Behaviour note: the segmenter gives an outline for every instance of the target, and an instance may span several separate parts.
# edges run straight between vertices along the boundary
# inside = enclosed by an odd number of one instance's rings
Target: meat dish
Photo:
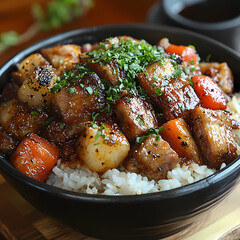
[[[240,126],[232,108],[227,107],[232,104],[234,80],[231,70],[226,62],[201,62],[194,45],[185,46],[172,44],[164,37],[155,45],[127,36],[117,36],[92,44],[87,43],[81,46],[72,44],[52,46],[30,55],[17,66],[17,71],[12,72],[10,81],[2,91],[0,102],[0,151],[8,156],[12,165],[24,174],[39,181],[69,190],[97,194],[140,194],[170,189],[192,183],[212,174],[236,159],[239,154],[238,133]]]

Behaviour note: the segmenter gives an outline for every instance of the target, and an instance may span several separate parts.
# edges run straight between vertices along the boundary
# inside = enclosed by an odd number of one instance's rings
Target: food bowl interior
[[[236,183],[240,172],[240,162],[239,158],[222,170],[207,178],[193,184],[175,189],[157,193],[138,195],[140,196],[112,196],[90,195],[72,192],[56,188],[33,180],[19,172],[8,163],[8,159],[4,156],[0,156],[0,169],[3,175],[9,182],[13,186],[28,200],[36,207],[75,228],[79,227],[77,224],[66,222],[68,218],[68,213],[63,211],[65,216],[52,211],[49,208],[52,196],[57,200],[58,198],[67,199],[73,201],[73,207],[80,200],[85,203],[100,204],[108,205],[110,210],[115,210],[110,204],[118,204],[120,213],[126,206],[130,207],[135,206],[142,207],[150,201],[154,202],[153,206],[159,201],[163,201],[163,204],[176,204],[174,199],[179,196],[179,203],[183,203],[193,192],[197,193],[195,197],[200,198],[204,195],[205,200],[199,205],[197,201],[188,201],[188,207],[191,215],[194,215],[194,211],[204,212],[221,199],[225,197]],[[160,39],[164,37],[168,38],[171,43],[183,45],[194,45],[202,60],[206,59],[210,53],[213,60],[220,62],[227,62],[232,70],[235,78],[235,85],[236,91],[240,90],[240,57],[235,51],[224,45],[216,41],[201,35],[184,30],[167,26],[159,26],[140,24],[134,24],[132,25],[120,25],[96,27],[76,30],[58,35],[37,43],[22,51],[6,63],[0,70],[0,92],[10,78],[11,72],[15,70],[18,63],[32,53],[36,52],[40,49],[50,47],[59,44],[74,44],[95,43],[112,36],[127,35],[139,39],[143,39],[152,44],[156,44]],[[190,216],[179,206],[176,206],[176,211],[168,213],[168,219],[172,218],[170,224],[183,215],[185,220]],[[148,222],[148,226],[158,225],[158,218],[153,208],[148,212],[153,216]],[[49,206],[43,205],[35,199],[44,197],[49,200]],[[145,231],[146,237],[150,232],[158,237],[157,230],[149,229]],[[210,192],[209,189],[214,188],[216,184],[218,192]],[[117,229],[112,226],[112,230],[109,229],[109,236]],[[180,226],[177,231],[182,227],[186,228],[186,224]],[[99,232],[94,236],[103,236]],[[140,225],[136,223],[128,223],[131,225]],[[85,223],[91,222],[90,217]],[[86,233],[92,229],[86,228]],[[93,208],[91,212],[94,214],[95,208]],[[107,219],[103,215],[103,222]],[[59,204],[65,202],[62,199]],[[226,185],[222,184],[226,180]],[[165,235],[169,234],[166,230]],[[29,190],[23,190],[24,187]],[[84,232],[83,228],[79,229]]]
[[[133,25],[113,25],[75,30],[54,36],[33,45],[22,51],[6,63],[0,70],[0,93],[2,90],[4,85],[9,81],[11,73],[16,69],[18,64],[31,53],[38,52],[38,50],[60,44],[77,44],[81,45],[85,43],[96,43],[108,37],[126,35],[131,36],[137,39],[144,39],[151,44],[156,44],[160,39],[164,37],[168,38],[171,43],[182,45],[195,45],[202,62],[210,55],[212,61],[225,62],[229,64],[230,69],[232,69],[235,80],[235,91],[240,90],[240,69],[239,67],[240,57],[235,51],[221,43],[199,34],[189,31],[177,28],[166,26],[159,26],[140,24],[135,24]],[[38,185],[39,183],[31,179],[33,183]],[[9,165],[12,171],[16,171],[13,167]],[[40,183],[42,188],[46,185]],[[20,173],[20,176],[25,178],[25,176]],[[4,160],[2,156],[0,160]],[[26,179],[30,180],[27,176]],[[183,189],[187,187],[182,187]]]

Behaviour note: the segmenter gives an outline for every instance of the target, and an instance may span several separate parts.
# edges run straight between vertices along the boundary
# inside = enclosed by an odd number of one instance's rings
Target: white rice
[[[47,184],[72,191],[93,194],[116,195],[141,194],[151,193],[175,188],[198,181],[214,173],[215,169],[210,169],[204,165],[200,166],[194,162],[193,164],[180,166],[179,163],[174,170],[168,172],[167,179],[156,181],[153,180],[149,181],[147,177],[144,177],[139,174],[121,171],[115,169],[109,170],[105,173],[100,178],[98,174],[80,165],[75,166],[75,168],[71,168],[64,164],[59,163],[53,168],[52,172],[47,180]]]
[[[149,181],[148,178],[135,173],[126,172],[115,169],[109,170],[100,177],[98,174],[78,164],[74,164],[73,166],[63,164],[59,161],[57,165],[53,168],[52,172],[46,182],[46,183],[60,188],[83,193],[93,194],[116,195],[140,194],[157,192],[172,189],[196,182],[211,175],[217,171],[209,168],[205,165],[199,165],[195,163],[191,163],[190,165],[184,165],[180,166],[179,164],[172,170],[168,172],[167,179],[163,179],[158,181],[153,180]],[[236,94],[228,104],[228,109],[233,113],[232,118],[240,121],[240,94]],[[240,143],[240,131],[235,129],[236,142]],[[223,162],[221,169],[227,165]]]

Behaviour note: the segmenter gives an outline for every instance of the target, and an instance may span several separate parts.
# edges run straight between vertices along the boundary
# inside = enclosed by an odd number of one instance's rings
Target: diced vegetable
[[[163,131],[160,132],[160,134],[165,141],[167,141],[180,157],[184,158],[188,161],[193,161],[199,164],[202,164],[202,158],[197,146],[190,132],[190,130],[186,122],[181,118],[177,119],[175,119],[169,121],[163,125]]]
[[[225,110],[227,106],[225,97],[223,92],[219,87],[210,77],[206,76],[195,75],[192,79],[194,85],[194,89],[202,103],[203,108],[207,108],[215,110]]]
[[[174,53],[180,56],[181,56],[182,60],[186,62],[189,62],[194,61],[195,64],[198,63],[198,58],[194,48],[186,46],[180,45],[178,45],[170,44],[166,50],[167,53],[174,54]]]
[[[116,125],[102,124],[99,126],[93,122],[93,124],[89,123],[86,127],[86,129],[81,135],[79,139],[78,139],[76,152],[80,159],[93,171],[100,172],[104,172],[110,169],[119,167],[124,160],[127,156],[130,149],[130,145],[123,133],[116,128]]]
[[[58,161],[60,152],[59,148],[52,143],[47,141],[47,140],[40,137],[36,134],[30,132],[21,142],[18,146],[12,157],[11,162],[14,167],[24,174],[36,180],[43,182],[47,179],[52,169]]]

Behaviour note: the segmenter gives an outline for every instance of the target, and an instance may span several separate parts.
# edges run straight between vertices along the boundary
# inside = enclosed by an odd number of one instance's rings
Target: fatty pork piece
[[[220,63],[215,62],[213,63],[200,63],[199,65],[203,74],[206,75],[210,76],[214,81],[218,83],[219,87],[227,94],[232,94],[233,92],[234,86],[234,82],[232,72],[226,62]]]
[[[9,101],[17,96],[18,91],[19,87],[15,82],[10,82],[5,85],[3,90],[0,95],[0,101],[4,102]]]
[[[53,121],[43,132],[42,134],[45,138],[59,146],[63,146],[68,142],[77,138],[83,130],[85,127],[85,123],[78,124],[74,125],[68,125],[66,124],[62,121]]]
[[[109,39],[108,37],[104,43],[104,49],[107,49],[113,45],[120,45],[121,41],[127,42],[126,41],[130,40],[137,44],[141,44],[141,41],[137,39],[133,38],[129,36],[124,35],[122,36],[118,36],[110,38]],[[95,47],[97,48],[103,48],[102,43],[99,45]]]
[[[64,122],[70,125],[83,123],[92,120],[92,113],[98,113],[106,107],[105,97],[103,92],[100,86],[100,80],[96,74],[87,74],[81,79],[71,83],[66,86],[57,93],[53,95],[53,102],[56,110],[60,115],[63,119]]]
[[[172,78],[166,81],[165,76],[172,76],[174,69],[171,63],[168,59],[165,59],[164,65],[159,62],[156,62],[148,66],[146,72],[138,74],[138,80],[140,84],[144,89],[148,95],[151,99],[161,111],[164,115],[167,120],[183,117],[188,119],[189,112],[193,109],[198,105],[200,101],[190,84],[186,80],[179,78]]]
[[[151,135],[145,139],[145,140],[141,145],[137,146],[131,150],[131,152],[125,162],[125,166],[128,171],[138,173],[146,176],[150,179],[154,179],[156,180],[163,179],[167,177],[167,172],[173,169],[180,160],[178,155],[170,146],[167,142],[160,137],[157,139],[155,135]]]
[[[106,82],[109,87],[112,86],[114,87],[115,86],[119,84],[119,79],[122,79],[126,77],[126,73],[120,69],[117,63],[116,64],[116,60],[111,60],[111,62],[107,63],[103,63],[95,62],[95,60],[85,58],[87,57],[82,55],[80,57],[80,62],[84,63],[87,62],[88,66],[95,72],[96,72],[101,79],[106,79],[107,82]]]
[[[203,154],[208,162],[209,166],[214,168],[219,169],[222,163],[226,163],[227,164],[234,160],[237,156],[237,145],[234,139],[232,131],[232,120],[227,116],[225,112],[219,110],[215,110],[205,109],[201,107],[197,107],[192,111],[190,120],[194,138],[197,144],[200,148]]]
[[[79,62],[79,54],[81,53],[81,49],[80,46],[72,44],[67,44],[65,45],[58,45],[51,48],[43,49],[40,51],[43,56],[48,60],[49,60],[52,65],[56,68],[58,68],[62,63],[65,59],[70,59],[77,63]]]
[[[39,67],[40,66],[36,67],[32,73],[29,77],[30,78],[25,79],[22,85],[18,91],[18,96],[19,100],[25,103],[28,103],[29,106],[32,107],[38,108],[44,106],[50,106],[52,101],[52,98],[51,89],[55,83],[57,79],[57,77],[55,73],[47,68]]]
[[[127,139],[124,135],[118,128],[116,124],[111,125],[107,124],[102,124],[100,125],[96,123],[88,123],[85,130],[80,136],[77,142],[76,148],[76,152],[79,158],[83,163],[87,165],[90,170],[100,173],[103,173],[110,169],[119,167],[128,155],[130,149],[130,145]]]
[[[132,142],[139,136],[140,136],[144,135],[149,128],[156,128],[157,126],[157,122],[156,117],[151,104],[145,100],[139,97],[123,97],[125,98],[118,99],[115,101],[114,108],[115,111],[120,125],[123,132],[129,141]]]
[[[198,164],[203,164],[203,159],[201,154],[192,136],[191,131],[185,120],[181,118],[171,120],[164,124],[163,125],[163,131],[160,132],[161,137],[170,144],[170,145],[175,152],[182,158],[184,163],[190,162],[194,162]]]
[[[0,126],[0,152],[7,154],[11,154],[13,151],[17,146],[17,142],[8,134],[7,133],[4,129],[4,128]]]
[[[22,84],[24,80],[29,78],[30,77],[37,66],[40,67],[47,68],[45,67],[51,68],[50,64],[41,54],[37,53],[33,54],[32,54],[23,60],[18,66],[18,74],[19,80],[18,80],[20,85]]]
[[[24,103],[22,103],[16,99],[12,99],[11,101],[3,103],[0,106],[0,125],[4,128],[7,133],[12,135],[14,139],[20,140],[28,133],[33,132],[31,133],[36,133],[42,128],[43,122],[47,119],[47,115],[45,113],[41,113],[32,108],[27,107]]]

